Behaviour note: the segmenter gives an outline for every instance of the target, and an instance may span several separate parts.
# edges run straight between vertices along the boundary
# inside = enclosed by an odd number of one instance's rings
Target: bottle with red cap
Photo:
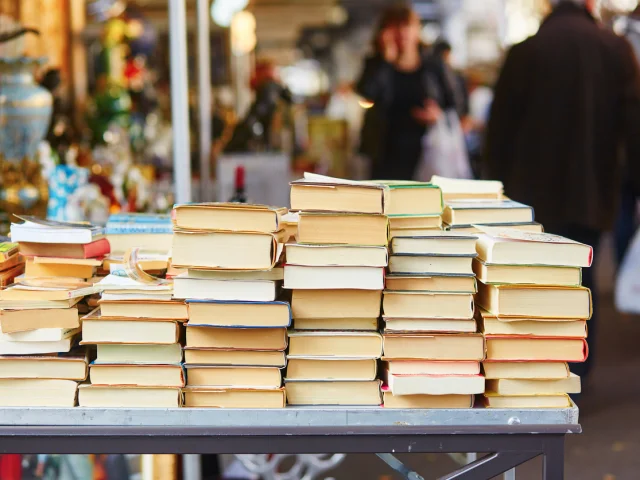
[[[243,166],[237,166],[235,170],[235,188],[234,193],[232,197],[228,202],[235,203],[248,203],[247,196],[245,192],[245,170]]]

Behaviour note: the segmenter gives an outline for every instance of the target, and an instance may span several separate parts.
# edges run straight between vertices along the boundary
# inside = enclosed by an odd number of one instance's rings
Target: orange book
[[[588,355],[588,347],[585,338],[512,336],[497,336],[487,335],[486,340],[486,347],[487,353],[485,361],[523,361],[584,362]]]

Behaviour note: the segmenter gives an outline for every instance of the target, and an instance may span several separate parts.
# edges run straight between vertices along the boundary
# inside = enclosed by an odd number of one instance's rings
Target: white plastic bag
[[[640,228],[636,233],[620,267],[619,268],[616,282],[615,295],[615,305],[617,310],[624,313],[636,314],[640,314]]]
[[[451,178],[471,179],[473,176],[466,148],[464,133],[461,126],[459,118],[455,110],[446,110],[437,122],[431,126],[423,141],[423,150],[422,161],[417,171],[416,180],[429,182],[433,175]]]

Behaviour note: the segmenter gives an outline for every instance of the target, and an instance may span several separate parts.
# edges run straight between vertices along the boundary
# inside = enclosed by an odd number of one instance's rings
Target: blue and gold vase
[[[42,177],[41,170],[36,157],[39,144],[45,137],[52,117],[53,99],[49,91],[35,83],[33,72],[36,67],[44,63],[44,59],[21,57],[0,57],[0,160],[2,168],[0,172],[0,207],[8,213],[20,213],[45,214],[48,194],[46,182]]]

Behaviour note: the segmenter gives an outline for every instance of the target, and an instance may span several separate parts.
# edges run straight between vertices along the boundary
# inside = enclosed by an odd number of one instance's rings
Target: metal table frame
[[[476,480],[493,478],[539,456],[544,457],[542,477],[546,480],[560,480],[564,478],[564,442],[566,434],[582,432],[577,420],[578,410],[574,407],[569,409],[525,410],[393,410],[381,408],[288,408],[283,410],[159,409],[26,409],[0,408],[0,451],[4,453],[45,453],[54,454],[109,453],[237,454],[246,453],[375,453],[405,478],[419,480],[421,476],[402,464],[393,454],[481,452],[488,454],[442,478]]]

